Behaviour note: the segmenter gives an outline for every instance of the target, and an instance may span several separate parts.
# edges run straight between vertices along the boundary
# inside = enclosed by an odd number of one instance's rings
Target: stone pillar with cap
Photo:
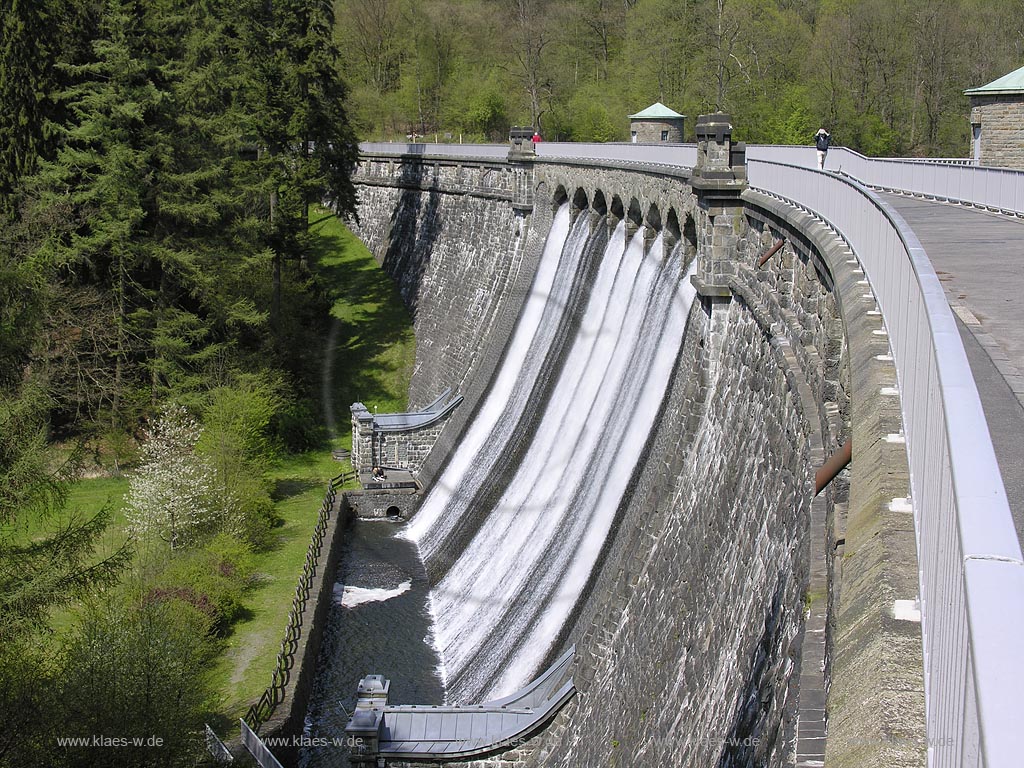
[[[513,210],[519,213],[530,213],[533,208],[534,163],[536,156],[536,148],[533,138],[535,131],[533,127],[513,127],[510,131],[510,148],[507,159],[512,171],[512,204]]]
[[[360,680],[357,690],[356,708],[345,730],[351,746],[350,761],[353,766],[378,766],[378,761],[380,731],[384,724],[385,710],[388,701],[390,681],[380,675],[369,675]]]
[[[695,129],[698,146],[697,162],[691,177],[691,186],[697,198],[698,210],[696,221],[698,240],[698,265],[692,280],[699,294],[706,299],[729,300],[731,295],[727,279],[735,274],[740,242],[746,230],[741,195],[747,184],[745,160],[745,144],[732,141],[731,116],[718,112],[713,114],[698,116]]]
[[[352,441],[351,462],[356,471],[364,470],[372,466],[376,462],[373,453],[374,431],[373,415],[362,402],[356,402],[350,406],[352,426]]]

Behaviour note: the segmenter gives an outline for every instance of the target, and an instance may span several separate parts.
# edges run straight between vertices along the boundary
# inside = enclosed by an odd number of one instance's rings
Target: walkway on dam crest
[[[1024,446],[1020,440],[1024,433],[1024,254],[1024,220],[977,209],[881,192],[880,196],[897,210],[917,235],[945,289],[947,299],[954,312],[984,410],[1019,541],[1024,549]]]

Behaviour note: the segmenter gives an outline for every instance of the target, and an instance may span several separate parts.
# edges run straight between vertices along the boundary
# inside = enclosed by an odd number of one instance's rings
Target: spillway
[[[644,228],[629,237],[622,221],[609,236],[606,221],[581,214],[571,226],[568,204],[557,210],[532,287],[499,370],[480,409],[404,535],[416,542],[432,582],[430,602],[449,703],[468,703],[505,695],[526,683],[546,662],[589,583],[662,403],[678,355],[694,293],[678,245],[666,256],[661,234],[647,248]]]

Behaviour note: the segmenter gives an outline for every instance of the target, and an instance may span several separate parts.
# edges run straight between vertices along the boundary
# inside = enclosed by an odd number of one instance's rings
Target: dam
[[[417,549],[424,570],[409,592],[428,621],[444,701],[397,701],[458,707],[514,694],[572,648],[575,692],[542,731],[472,762],[481,766],[581,766],[1000,765],[999,715],[983,703],[1001,700],[1021,677],[1019,663],[992,684],[983,649],[1000,652],[970,578],[957,572],[961,595],[929,571],[948,548],[955,563],[977,547],[991,547],[985,566],[1020,568],[1020,550],[1008,518],[993,517],[1004,544],[940,540],[950,523],[930,532],[927,510],[934,504],[948,519],[957,503],[929,497],[928,467],[952,461],[926,440],[931,401],[908,403],[907,394],[939,364],[931,362],[910,375],[902,368],[912,351],[901,335],[921,305],[912,297],[902,309],[889,296],[910,292],[910,278],[891,270],[882,282],[872,262],[881,248],[863,248],[840,219],[850,205],[828,187],[831,175],[758,159],[732,140],[728,116],[711,115],[698,124],[698,146],[623,147],[611,159],[584,145],[551,148],[524,142],[507,147],[364,145],[355,178],[361,190],[357,233],[396,281],[414,317],[418,345],[409,406],[423,408],[449,387],[464,399],[429,436],[429,452],[413,469],[422,490],[415,494],[352,494],[348,501],[360,517],[400,510],[397,540]],[[851,439],[854,461],[817,496],[815,472]],[[815,217],[800,195],[816,194],[836,211]],[[316,697],[354,700],[355,689],[318,691]],[[306,754],[307,765],[342,764]],[[1009,614],[1016,617],[1020,595],[1010,595]],[[1001,481],[989,504],[999,512]]]

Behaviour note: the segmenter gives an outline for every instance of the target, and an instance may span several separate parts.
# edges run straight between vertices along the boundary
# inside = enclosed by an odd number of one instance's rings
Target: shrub
[[[145,596],[144,602],[155,603],[176,600],[186,603],[209,618],[212,635],[223,636],[229,633],[231,627],[245,612],[244,596],[252,582],[254,567],[252,554],[244,543],[226,534],[219,534],[202,548],[180,554],[169,563]]]

